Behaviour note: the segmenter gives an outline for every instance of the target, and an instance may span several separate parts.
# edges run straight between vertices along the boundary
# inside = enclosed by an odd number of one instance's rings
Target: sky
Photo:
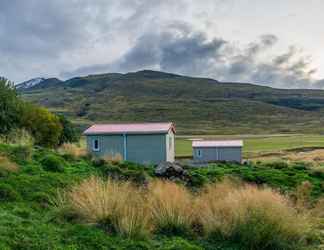
[[[324,1],[320,0],[159,0],[6,0],[0,0],[0,75],[17,83],[36,77],[57,77],[63,80],[78,76],[101,73],[118,72],[122,73],[147,69],[158,70],[192,76],[213,78],[222,81],[248,82],[279,88],[324,88],[324,17],[323,13]]]

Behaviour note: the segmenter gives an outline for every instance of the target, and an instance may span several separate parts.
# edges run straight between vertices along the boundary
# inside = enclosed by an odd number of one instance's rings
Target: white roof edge
[[[171,129],[175,134],[175,128],[174,123],[170,122],[166,122],[164,123],[123,123],[101,124],[94,124],[88,128],[83,132],[83,135],[102,135],[123,134],[167,134]]]
[[[192,143],[192,147],[242,147],[243,145],[243,140],[202,140],[200,141],[193,141]]]

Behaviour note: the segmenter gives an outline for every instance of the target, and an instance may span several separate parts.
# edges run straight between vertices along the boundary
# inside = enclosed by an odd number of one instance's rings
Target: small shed
[[[242,154],[243,140],[224,140],[220,141],[215,140],[211,141],[203,140],[205,141],[192,141],[193,153],[193,158],[195,162],[201,163],[205,162],[222,161],[237,162],[242,163]]]
[[[175,148],[174,144],[175,126],[171,123],[143,123],[121,124],[95,124],[83,132],[87,139],[87,148],[89,152],[96,156],[130,161],[143,164],[158,164],[161,162],[174,162],[175,158]]]

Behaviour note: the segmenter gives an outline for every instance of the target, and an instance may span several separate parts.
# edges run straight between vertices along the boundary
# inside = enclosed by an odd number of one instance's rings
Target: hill
[[[59,80],[53,84],[40,84],[35,87],[20,89],[22,96],[27,99],[45,106],[56,112],[62,113],[70,117],[82,127],[94,122],[103,122],[164,121],[169,120],[175,122],[180,133],[193,134],[232,134],[243,133],[247,134],[266,133],[293,133],[297,132],[310,133],[319,133],[323,131],[324,119],[322,115],[324,108],[324,90],[295,90],[277,89],[245,83],[237,83],[221,82],[211,79],[190,77],[161,72],[144,70],[125,74],[113,73],[74,78],[63,82]]]

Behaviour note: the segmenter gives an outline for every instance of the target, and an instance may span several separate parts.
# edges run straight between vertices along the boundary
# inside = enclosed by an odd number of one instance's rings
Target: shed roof
[[[193,141],[192,143],[192,147],[242,147],[243,145],[243,141],[241,140],[206,140],[202,141]]]
[[[91,127],[84,131],[85,136],[86,135],[90,135],[111,134],[155,134],[168,133],[170,129],[171,130],[175,133],[175,128],[172,122],[168,123],[146,123],[114,124],[96,124],[91,126]]]

